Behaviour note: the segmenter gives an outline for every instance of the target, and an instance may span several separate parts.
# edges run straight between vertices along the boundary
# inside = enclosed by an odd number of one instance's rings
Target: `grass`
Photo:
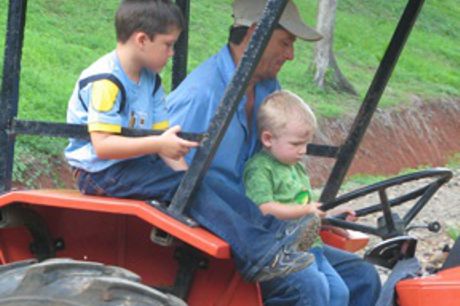
[[[86,0],[36,0],[28,2],[28,10],[21,76],[19,117],[26,119],[56,121],[64,122],[67,102],[80,72],[95,60],[115,47],[115,38],[112,19],[119,0],[96,1]],[[406,1],[386,1],[382,0],[364,1],[340,0],[338,6],[335,39],[335,54],[343,72],[359,92],[358,97],[335,93],[332,89],[320,90],[311,84],[312,76],[309,72],[314,44],[300,41],[296,43],[296,60],[286,64],[280,75],[280,79],[284,87],[298,93],[313,107],[319,116],[335,117],[356,112],[372,79]],[[427,101],[460,96],[460,22],[458,18],[460,10],[456,0],[431,0],[426,2],[416,25],[385,92],[381,104],[382,108],[409,103],[413,94]],[[231,0],[193,0],[191,4],[189,71],[217,51],[225,44],[229,27],[231,23]],[[40,146],[28,137],[20,137],[18,143],[43,154],[59,155],[66,143],[62,140],[47,140]],[[297,1],[302,13],[311,25],[315,23],[317,1],[309,0]],[[5,36],[7,9],[8,1],[0,1],[0,38]],[[168,65],[162,74],[166,91],[170,88],[171,65]],[[0,41],[0,50],[4,49],[3,37]]]
[[[447,231],[449,237],[454,241],[456,241],[460,236],[460,225],[456,224],[457,225],[452,225],[448,226]]]
[[[35,0],[29,2],[22,72],[20,116],[25,117],[60,120],[64,118],[66,103],[81,70],[103,54],[115,47],[112,17],[119,1],[113,0],[95,2],[88,0],[65,1],[61,0]],[[296,60],[287,64],[279,76],[285,87],[297,92],[314,106],[320,116],[335,117],[357,108],[365,94],[405,4],[405,1],[359,1],[343,0],[339,2],[335,38],[335,53],[342,70],[359,92],[359,98],[337,93],[329,89],[323,92],[312,85],[309,70],[314,44],[299,41],[296,45]],[[460,97],[460,43],[460,23],[456,17],[460,12],[455,0],[433,0],[426,3],[389,84],[382,101],[383,106],[397,105],[410,101],[409,96],[415,94],[426,100],[431,100],[446,96]],[[191,8],[189,71],[221,48],[226,40],[228,27],[231,23],[231,0],[193,0]],[[310,24],[314,24],[317,0],[297,1],[302,13]],[[7,4],[3,1],[0,5],[0,36],[4,35]],[[165,87],[169,90],[170,64],[162,74]],[[47,108],[55,110],[50,113]],[[3,50],[3,40],[0,45]]]
[[[453,169],[459,169],[460,167],[460,153],[456,153],[450,158],[447,164],[447,167]]]

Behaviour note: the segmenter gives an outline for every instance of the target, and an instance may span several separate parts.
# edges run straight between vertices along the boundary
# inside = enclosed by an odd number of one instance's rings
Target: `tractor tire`
[[[85,306],[95,305],[100,306],[150,306],[154,305],[163,306],[187,306],[184,302],[178,298],[141,284],[139,276],[129,271],[119,267],[103,265],[99,263],[66,259],[51,259],[38,263],[34,260],[28,260],[0,266],[0,306]]]

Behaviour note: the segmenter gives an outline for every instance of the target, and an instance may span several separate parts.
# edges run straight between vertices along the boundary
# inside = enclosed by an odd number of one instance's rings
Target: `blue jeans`
[[[257,206],[246,197],[238,192],[228,188],[225,184],[216,179],[205,177],[203,182],[196,191],[186,212],[204,227],[223,239],[230,244],[237,268],[246,280],[252,280],[263,267],[269,264],[284,245],[291,243],[294,237],[284,235],[286,223],[272,217],[263,216]],[[156,156],[152,155],[120,162],[100,172],[92,173],[81,171],[78,180],[78,187],[82,193],[87,194],[139,199],[143,200],[152,199],[169,202],[177,189],[184,173],[174,171]]]
[[[315,254],[315,261],[312,265],[305,269],[282,278],[275,279],[267,282],[261,283],[261,287],[265,306],[280,305],[313,306],[347,306],[349,302],[349,291],[345,283],[326,258],[322,247],[316,247],[311,249],[311,253]]]
[[[356,255],[330,246],[324,246],[324,254],[329,262],[345,282],[350,292],[350,306],[374,306],[380,294],[381,284],[379,276],[374,266]]]

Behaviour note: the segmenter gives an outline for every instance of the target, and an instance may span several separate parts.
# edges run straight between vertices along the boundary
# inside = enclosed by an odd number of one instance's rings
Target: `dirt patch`
[[[49,160],[49,162],[44,165],[28,161],[27,166],[30,171],[27,171],[24,175],[23,181],[19,182],[14,180],[12,186],[13,190],[34,189],[60,188],[71,189],[76,188],[73,176],[70,169],[65,160],[53,158]]]
[[[359,148],[347,175],[361,174],[382,175],[393,175],[407,168],[415,168],[421,165],[441,166],[446,164],[449,158],[454,154],[460,152],[460,104],[460,100],[445,100],[427,103],[415,99],[412,106],[407,108],[376,112]],[[353,122],[353,117],[341,119],[328,119],[322,120],[314,142],[320,144],[336,145],[340,146],[345,140],[348,132]],[[335,159],[310,157],[306,163],[314,186],[321,186],[326,181],[335,161]]]

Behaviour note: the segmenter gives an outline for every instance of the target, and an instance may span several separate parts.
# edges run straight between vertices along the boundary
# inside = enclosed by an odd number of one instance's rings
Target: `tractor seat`
[[[216,258],[223,259],[231,258],[231,249],[228,243],[203,228],[197,227],[190,227],[167,215],[143,201],[139,200],[83,195],[76,190],[46,189],[41,190],[12,191],[0,196],[0,208],[15,203],[24,203],[33,205],[90,211],[105,213],[128,215],[134,216],[173,236]]]

